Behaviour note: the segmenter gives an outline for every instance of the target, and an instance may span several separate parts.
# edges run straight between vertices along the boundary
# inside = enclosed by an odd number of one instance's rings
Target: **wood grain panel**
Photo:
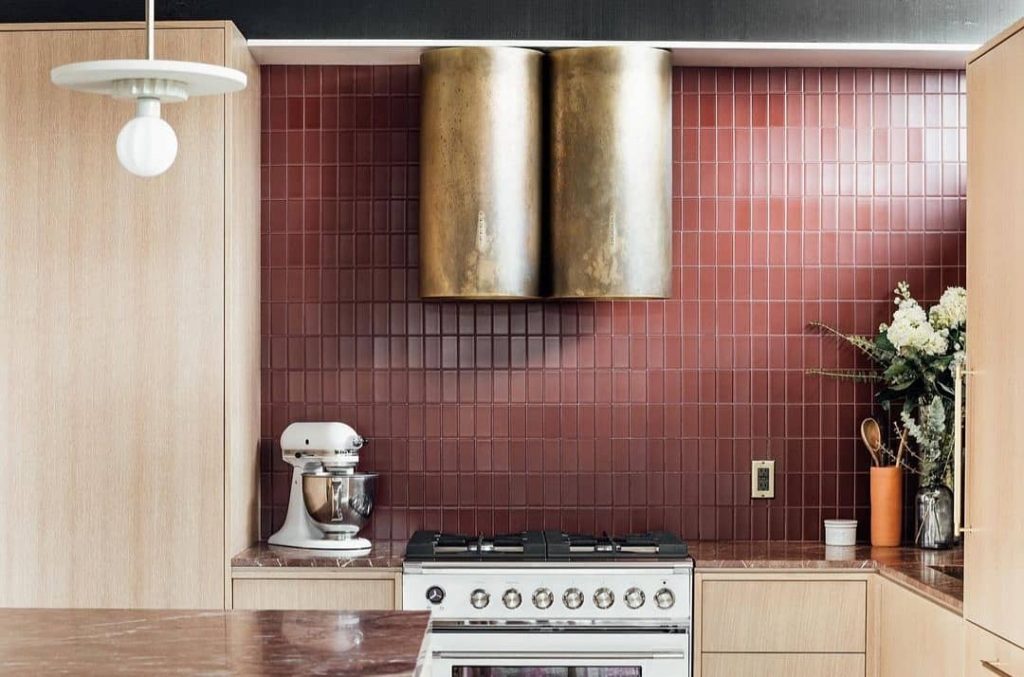
[[[755,653],[715,654],[703,654],[702,665],[702,677],[760,677],[773,676],[800,677],[865,677],[865,657],[861,654],[771,654]]]
[[[1020,272],[1024,241],[1024,136],[1019,127],[1024,114],[1024,85],[1019,77],[1024,64],[1024,32],[1015,32],[968,65],[968,137],[967,286],[970,296],[968,324],[970,330],[967,403],[966,486],[966,522],[973,530],[965,535],[964,616],[969,620],[1024,647],[1024,622],[1020,622],[1024,599],[1024,531],[1021,527],[1024,499],[1018,480],[1024,475],[1024,429],[1017,422],[1024,405],[1024,355],[1016,339],[1024,330],[1024,314],[1007,311],[1006,302],[1024,287]]]
[[[224,596],[224,457],[224,97],[200,98],[164,109],[181,142],[177,162],[164,176],[145,180],[127,174],[117,163],[113,144],[119,129],[134,114],[130,104],[56,88],[48,81],[51,66],[84,59],[136,57],[143,51],[142,31],[0,31],[0,234],[0,437],[8,441],[0,455],[0,606],[222,607]],[[160,31],[157,50],[164,57],[224,63],[223,28]]]
[[[883,580],[881,584],[879,632],[879,677],[899,677],[907,675],[920,674],[932,677],[960,677],[963,668],[964,644],[963,618],[950,611],[893,582]]]
[[[236,578],[233,582],[233,603],[235,609],[298,609],[351,610],[391,610],[396,608],[397,586],[396,576],[367,578],[269,579]]]
[[[866,648],[866,581],[742,580],[706,580],[702,583],[700,616],[701,630],[701,650],[706,653],[723,652],[775,652],[788,653],[811,652],[864,652]]]
[[[246,72],[249,86],[241,92],[225,97],[225,125],[224,149],[227,193],[225,200],[225,393],[225,535],[226,551],[224,559],[225,592],[230,593],[230,557],[258,540],[259,497],[260,375],[260,69],[248,52],[243,36],[229,23],[224,29],[226,65]],[[227,596],[225,606],[231,608],[231,599]]]
[[[965,627],[966,640],[964,653],[965,659],[963,675],[967,677],[1002,677],[1009,675],[1016,677],[1024,674],[1024,649],[1017,646],[967,621]]]

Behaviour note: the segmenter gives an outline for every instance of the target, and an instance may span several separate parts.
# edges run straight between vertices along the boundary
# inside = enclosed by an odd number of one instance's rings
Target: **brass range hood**
[[[422,55],[421,119],[420,294],[422,298],[497,299],[538,298],[541,294],[542,146],[542,53],[534,50],[504,47],[462,47],[431,50]]]
[[[562,49],[549,54],[548,121],[542,120],[544,55],[534,50],[505,47],[443,48],[422,55],[420,243],[420,295],[424,298],[511,300],[551,295],[561,298],[668,298],[671,294],[671,66],[667,51],[644,47],[618,46]],[[548,240],[542,243],[543,179],[548,178]],[[545,126],[549,137],[546,157],[543,141]]]
[[[669,298],[672,291],[671,264],[671,65],[668,51],[636,46],[568,48],[551,53],[550,187],[551,193],[550,218],[554,296],[564,298]]]

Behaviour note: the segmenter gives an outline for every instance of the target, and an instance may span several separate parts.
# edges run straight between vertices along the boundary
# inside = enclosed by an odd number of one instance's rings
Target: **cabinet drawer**
[[[774,654],[744,653],[724,654],[704,653],[702,659],[702,677],[760,677],[773,676],[798,677],[865,677],[865,656],[861,654]]]
[[[966,663],[964,673],[965,677],[1003,677],[1008,674],[1017,677],[1024,676],[1024,649],[1017,646],[971,623],[966,623]]]
[[[701,648],[703,652],[864,653],[866,644],[866,623],[867,585],[865,581],[753,580],[711,580],[702,582],[700,618],[702,638]]]
[[[233,608],[240,609],[323,610],[392,610],[396,608],[396,600],[400,594],[395,578],[341,579],[283,579],[235,578],[233,582]]]

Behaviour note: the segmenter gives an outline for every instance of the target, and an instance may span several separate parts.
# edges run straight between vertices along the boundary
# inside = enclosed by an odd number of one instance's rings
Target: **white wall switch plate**
[[[751,498],[774,498],[775,494],[774,488],[775,484],[775,460],[752,460],[751,483]]]

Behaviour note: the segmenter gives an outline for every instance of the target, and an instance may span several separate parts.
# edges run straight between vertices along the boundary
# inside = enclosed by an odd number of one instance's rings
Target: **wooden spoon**
[[[861,437],[871,456],[876,466],[882,466],[880,451],[882,446],[880,426],[874,418],[867,418],[862,421],[860,429]]]

